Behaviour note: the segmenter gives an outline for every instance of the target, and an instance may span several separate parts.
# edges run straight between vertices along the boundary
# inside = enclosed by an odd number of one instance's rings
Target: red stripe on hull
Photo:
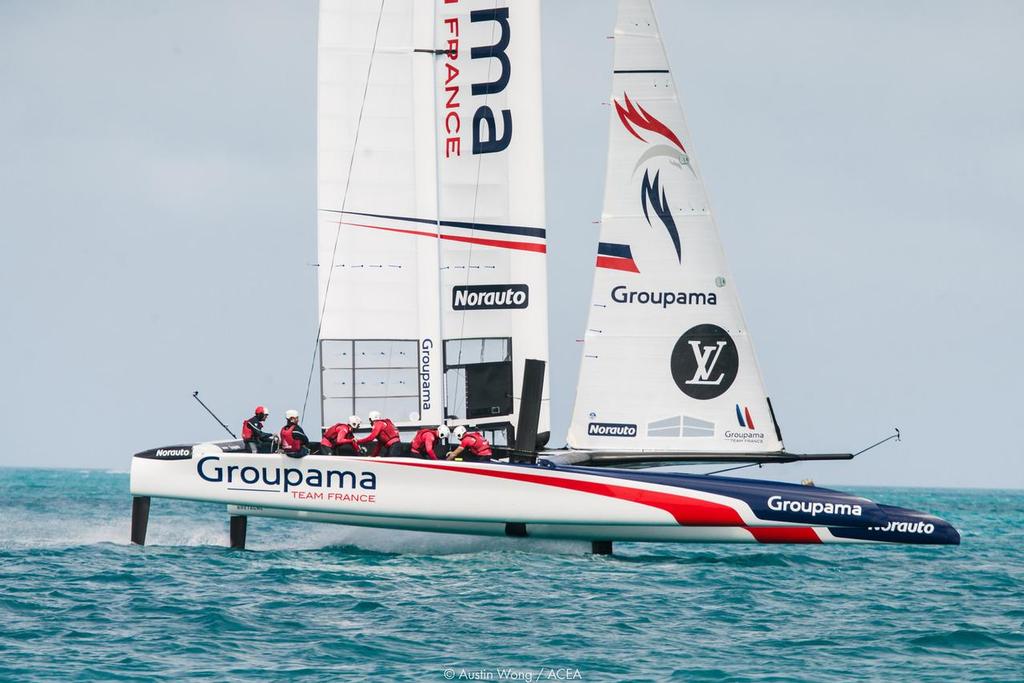
[[[672,515],[681,526],[743,526],[744,522],[737,511],[726,505],[678,495],[646,490],[611,484],[549,477],[525,472],[513,472],[495,469],[487,470],[455,466],[437,466],[425,463],[384,461],[389,464],[423,468],[452,470],[457,472],[538,484],[599,495],[637,503],[661,509]]]
[[[598,255],[596,261],[596,266],[599,267],[629,272],[640,273],[634,261],[620,258],[604,256]]]
[[[755,538],[759,543],[815,544],[823,543],[813,528],[808,527],[745,527]]]
[[[541,253],[546,253],[546,244],[538,244],[460,236],[442,234],[438,235],[437,233],[395,228],[348,222],[343,221],[341,224],[350,226],[367,228],[397,233],[436,238],[453,241],[473,244]]]

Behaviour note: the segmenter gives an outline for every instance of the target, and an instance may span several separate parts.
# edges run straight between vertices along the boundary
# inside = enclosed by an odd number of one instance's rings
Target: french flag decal
[[[735,407],[737,419],[740,427],[744,427],[751,430],[755,429],[753,421],[748,408],[745,406],[741,407],[738,403]]]
[[[632,256],[630,245],[607,243],[599,243],[598,252],[596,263],[597,267],[629,272],[640,273]]]

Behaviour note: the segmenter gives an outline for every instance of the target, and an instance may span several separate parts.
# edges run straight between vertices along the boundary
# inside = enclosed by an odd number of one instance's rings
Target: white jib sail
[[[516,424],[524,359],[548,360],[538,2],[468,0],[322,0],[318,54],[318,183],[322,382],[324,423],[378,409],[401,425],[437,423],[449,416],[451,423]],[[548,430],[548,407],[545,399],[539,430]]]
[[[708,202],[650,0],[621,0],[615,32],[614,67],[607,169],[599,247],[579,382],[568,439],[569,446],[577,449],[695,453],[774,452],[782,449],[750,339]]]

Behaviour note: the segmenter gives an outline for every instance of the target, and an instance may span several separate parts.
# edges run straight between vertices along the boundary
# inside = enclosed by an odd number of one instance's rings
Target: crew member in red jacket
[[[241,434],[246,446],[250,451],[258,453],[272,453],[275,435],[263,431],[264,423],[269,414],[263,405],[255,407],[254,415],[243,422]]]
[[[460,459],[471,460],[489,461],[493,454],[489,442],[478,432],[468,432],[464,426],[459,425],[451,432],[459,444],[447,457],[448,460]]]
[[[309,440],[303,429],[299,424],[299,413],[295,410],[289,410],[285,412],[286,420],[286,424],[280,431],[281,450],[290,457],[300,458],[310,453]]]
[[[400,448],[400,434],[391,419],[382,417],[379,411],[371,411],[368,416],[371,422],[372,428],[371,433],[356,442],[361,446],[374,441],[377,442],[370,457],[387,456],[396,456],[401,455]]]
[[[326,454],[342,455],[348,453],[359,455],[363,452],[355,437],[354,430],[360,426],[361,420],[360,416],[352,415],[347,423],[337,423],[328,428],[324,433],[321,442],[321,453]]]
[[[441,425],[435,428],[430,427],[421,429],[415,435],[411,443],[411,451],[414,456],[419,457],[426,457],[434,460],[438,459],[434,449],[434,444],[440,439],[447,439],[450,433],[447,425]]]

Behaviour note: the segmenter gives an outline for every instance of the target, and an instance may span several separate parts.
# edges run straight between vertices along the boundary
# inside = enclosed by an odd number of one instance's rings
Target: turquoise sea
[[[691,545],[619,544],[613,557],[591,556],[583,543],[445,536],[250,519],[248,552],[229,551],[224,507],[154,499],[147,548],[128,545],[130,504],[127,473],[80,470],[0,469],[0,680],[453,680],[1024,681],[1024,491],[856,489],[879,501],[933,512],[955,523],[964,537],[960,547]]]

